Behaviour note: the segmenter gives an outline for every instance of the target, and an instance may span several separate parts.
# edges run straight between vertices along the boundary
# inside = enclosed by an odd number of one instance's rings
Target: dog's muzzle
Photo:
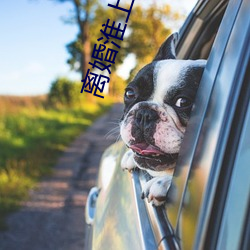
[[[145,131],[143,130],[148,129],[154,125],[152,124],[155,124],[159,118],[158,113],[154,110],[144,108],[146,109],[140,109],[135,112],[135,124],[141,131]]]

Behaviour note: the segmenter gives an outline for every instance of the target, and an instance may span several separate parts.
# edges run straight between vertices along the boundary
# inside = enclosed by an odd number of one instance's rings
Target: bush
[[[6,228],[5,219],[8,213],[16,210],[20,205],[22,201],[28,197],[28,190],[34,186],[36,182],[40,177],[51,173],[51,168],[56,162],[57,157],[74,138],[91,125],[95,118],[102,114],[112,104],[105,101],[97,104],[91,103],[79,108],[73,108],[63,107],[59,109],[54,109],[49,107],[45,109],[43,105],[44,98],[30,97],[11,97],[10,101],[7,97],[0,97],[0,186],[0,231]],[[77,95],[83,97],[78,92]],[[24,104],[20,107],[20,103]]]
[[[78,82],[73,81],[66,78],[57,78],[52,84],[49,92],[48,97],[49,104],[55,107],[66,106],[68,107],[81,106],[82,100],[84,97],[80,92],[82,84]]]

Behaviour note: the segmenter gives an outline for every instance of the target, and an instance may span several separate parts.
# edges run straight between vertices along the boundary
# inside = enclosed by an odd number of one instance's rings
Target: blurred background
[[[120,48],[116,58],[116,62],[112,66],[109,85],[105,89],[104,100],[86,92],[80,93],[82,85],[81,81],[90,67],[91,56],[94,45],[101,36],[100,30],[108,18],[124,24],[125,16],[123,12],[107,7],[108,3],[117,4],[114,0],[101,1],[93,0],[89,1],[67,0],[20,0],[16,1],[2,0],[0,4],[0,30],[1,34],[0,45],[0,188],[0,229],[5,229],[5,218],[8,213],[17,209],[22,201],[27,198],[28,192],[42,176],[50,174],[51,168],[60,154],[71,141],[92,124],[95,119],[109,109],[113,103],[122,101],[123,92],[127,83],[142,66],[150,62],[165,39],[174,31],[178,31],[186,16],[195,4],[196,0],[168,0],[150,1],[136,0],[131,13],[123,41],[119,41]],[[131,2],[123,0],[119,5],[129,6]]]

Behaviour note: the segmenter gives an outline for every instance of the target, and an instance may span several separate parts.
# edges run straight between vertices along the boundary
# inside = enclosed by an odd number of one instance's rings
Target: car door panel
[[[101,161],[98,180],[98,187],[100,190],[96,204],[97,209],[96,210],[93,227],[93,249],[112,249],[116,250],[129,249],[133,250],[142,249],[148,250],[153,249],[157,249],[158,244],[155,240],[150,221],[149,221],[144,204],[136,195],[141,189],[139,182],[136,180],[138,173],[131,174],[127,172],[123,172],[120,166],[121,158],[126,149],[123,142],[118,142],[106,150]]]

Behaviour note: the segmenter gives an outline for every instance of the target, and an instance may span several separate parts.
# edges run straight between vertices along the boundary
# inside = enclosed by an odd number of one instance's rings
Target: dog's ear
[[[166,39],[166,40],[161,46],[158,52],[153,60],[154,61],[162,60],[167,59],[176,59],[176,54],[175,49],[178,39],[179,36],[178,33],[173,33],[173,34]]]

